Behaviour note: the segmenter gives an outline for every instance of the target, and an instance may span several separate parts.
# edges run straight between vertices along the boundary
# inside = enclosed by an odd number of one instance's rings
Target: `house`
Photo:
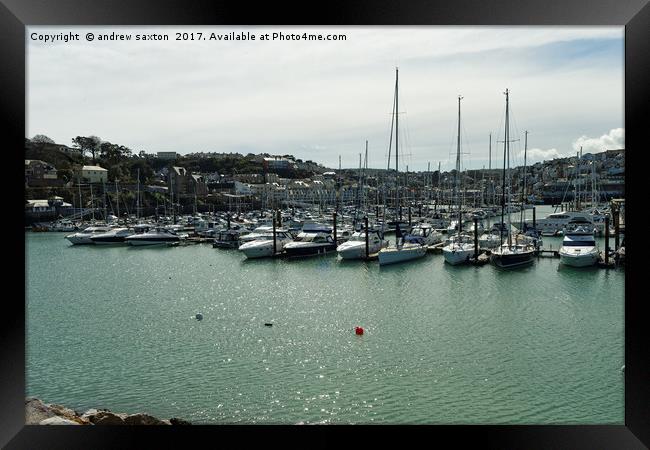
[[[82,166],[80,173],[81,179],[87,182],[92,183],[104,183],[108,181],[108,170],[103,168],[99,166]]]
[[[197,174],[193,174],[183,167],[173,166],[169,172],[169,178],[170,190],[172,190],[175,196],[188,195],[206,196],[208,192],[205,178],[201,175]]]
[[[26,186],[39,186],[56,185],[58,180],[57,171],[54,166],[46,162],[39,160],[29,160],[25,159],[25,180]],[[60,185],[63,183],[58,183]]]

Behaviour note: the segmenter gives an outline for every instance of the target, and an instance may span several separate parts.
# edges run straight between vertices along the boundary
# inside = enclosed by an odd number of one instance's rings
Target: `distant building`
[[[157,158],[165,160],[174,160],[180,155],[176,152],[157,152]]]
[[[268,157],[264,158],[263,163],[263,168],[265,172],[271,172],[280,174],[287,173],[293,170],[294,164],[293,162],[287,159],[282,157],[277,156],[275,157]]]
[[[208,192],[205,178],[201,175],[193,174],[183,167],[173,166],[169,174],[169,178],[170,188],[176,196],[185,195],[190,195],[205,196]]]
[[[46,162],[39,160],[25,160],[25,182],[27,186],[44,186],[56,181],[58,177],[56,168],[52,165]]]
[[[103,168],[99,166],[83,166],[81,169],[81,178],[85,181],[91,183],[104,183],[108,181],[108,170]]]

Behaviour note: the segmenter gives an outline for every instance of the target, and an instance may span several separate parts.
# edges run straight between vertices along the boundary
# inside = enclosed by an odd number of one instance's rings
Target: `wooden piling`
[[[408,219],[409,227],[413,226],[412,225],[411,211],[411,207],[409,204],[408,211]]]
[[[613,219],[614,219],[615,234],[614,239],[615,237],[615,251],[618,251],[619,247],[619,236],[620,228],[619,211],[618,207],[614,207],[616,208],[612,208]]]
[[[533,206],[532,216],[533,228],[534,229],[536,229],[536,208],[537,207]]]
[[[478,219],[474,217],[474,258],[477,262],[478,258],[478,228],[477,223],[478,225]]]
[[[609,262],[609,216],[606,216],[605,219],[605,265],[607,266]]]
[[[337,243],[338,243],[337,238],[337,212],[333,212],[333,234],[334,242]]]
[[[364,217],[365,233],[365,243],[366,259],[368,259],[369,255],[369,233],[368,220],[368,216]]]
[[[276,217],[273,217],[272,224],[273,228],[273,254],[274,256],[277,252],[276,233]]]

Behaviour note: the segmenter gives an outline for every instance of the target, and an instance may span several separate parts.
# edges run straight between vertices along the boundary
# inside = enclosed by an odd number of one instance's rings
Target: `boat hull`
[[[65,236],[67,240],[74,245],[90,245],[95,243],[91,240],[91,235],[81,236],[69,235],[71,236]]]
[[[493,253],[490,257],[490,261],[495,265],[501,268],[509,268],[522,266],[530,264],[534,261],[534,252],[524,252],[522,253],[513,253],[509,254]]]
[[[147,239],[127,239],[126,241],[127,245],[140,246],[167,244],[181,241],[180,238],[175,238],[169,238]]]
[[[591,252],[579,254],[573,254],[564,252],[561,250],[559,251],[560,259],[560,263],[567,266],[576,267],[585,267],[592,266],[596,264],[599,256],[597,252]]]
[[[357,245],[347,245],[341,249],[341,245],[337,249],[338,255],[343,259],[364,259],[367,257],[366,253],[365,242],[361,242]],[[371,254],[378,252],[381,248],[381,246],[377,244],[369,244],[368,253]]]
[[[329,244],[318,246],[300,246],[292,247],[292,246],[284,248],[284,256],[289,258],[294,257],[299,257],[314,256],[331,252],[336,250],[336,244]]]
[[[397,263],[415,259],[425,256],[426,252],[426,247],[417,245],[419,246],[396,248],[391,248],[383,249],[378,253],[379,265],[385,265]]]
[[[470,257],[474,254],[474,250],[464,249],[451,250],[444,246],[443,250],[443,254],[445,262],[452,265],[456,265],[463,264],[469,262]]]

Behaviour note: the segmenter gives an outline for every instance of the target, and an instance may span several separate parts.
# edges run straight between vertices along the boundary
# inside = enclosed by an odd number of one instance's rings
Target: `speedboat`
[[[100,234],[108,232],[111,230],[111,227],[105,226],[90,226],[81,231],[69,235],[65,238],[74,245],[91,244],[95,243],[91,239],[91,237]]]
[[[256,258],[273,256],[274,253],[273,232],[268,232],[264,233],[260,233],[256,239],[243,243],[239,246],[239,250],[243,252],[247,258]],[[284,230],[276,230],[275,237],[275,249],[276,253],[281,252],[286,244],[293,242],[292,236],[288,231],[283,229]]]
[[[468,262],[470,258],[475,252],[475,248],[471,236],[464,234],[452,236],[447,246],[444,246],[442,250],[445,262],[454,265],[462,264]]]
[[[432,225],[425,223],[414,225],[411,229],[404,237],[404,242],[417,243],[427,246],[434,245],[442,242],[442,235],[434,229]]]
[[[560,259],[560,263],[568,266],[579,267],[594,266],[598,260],[599,256],[599,251],[594,238],[594,232],[588,228],[582,227],[576,227],[574,230],[566,232],[562,242],[562,246],[559,250]]]
[[[349,240],[339,245],[336,249],[339,256],[343,259],[361,259],[366,257],[366,231],[353,232]],[[368,236],[368,254],[376,253],[382,248],[386,246],[387,242],[382,240],[378,231],[374,231],[370,230]]]
[[[125,239],[127,244],[135,246],[152,245],[179,242],[181,238],[174,231],[160,227],[154,229],[143,233],[133,234]]]
[[[329,233],[319,232],[301,232],[296,237],[293,242],[287,243],[284,247],[284,254],[289,257],[304,256],[309,256],[321,254],[336,250],[336,244]]]
[[[129,228],[120,227],[118,228],[114,228],[106,232],[102,233],[95,234],[92,236],[90,238],[93,243],[97,245],[121,244],[125,242],[126,238],[136,233],[134,230]]]
[[[216,235],[213,244],[213,248],[239,248],[239,240],[242,235],[241,230],[231,228],[231,229],[219,231]]]

